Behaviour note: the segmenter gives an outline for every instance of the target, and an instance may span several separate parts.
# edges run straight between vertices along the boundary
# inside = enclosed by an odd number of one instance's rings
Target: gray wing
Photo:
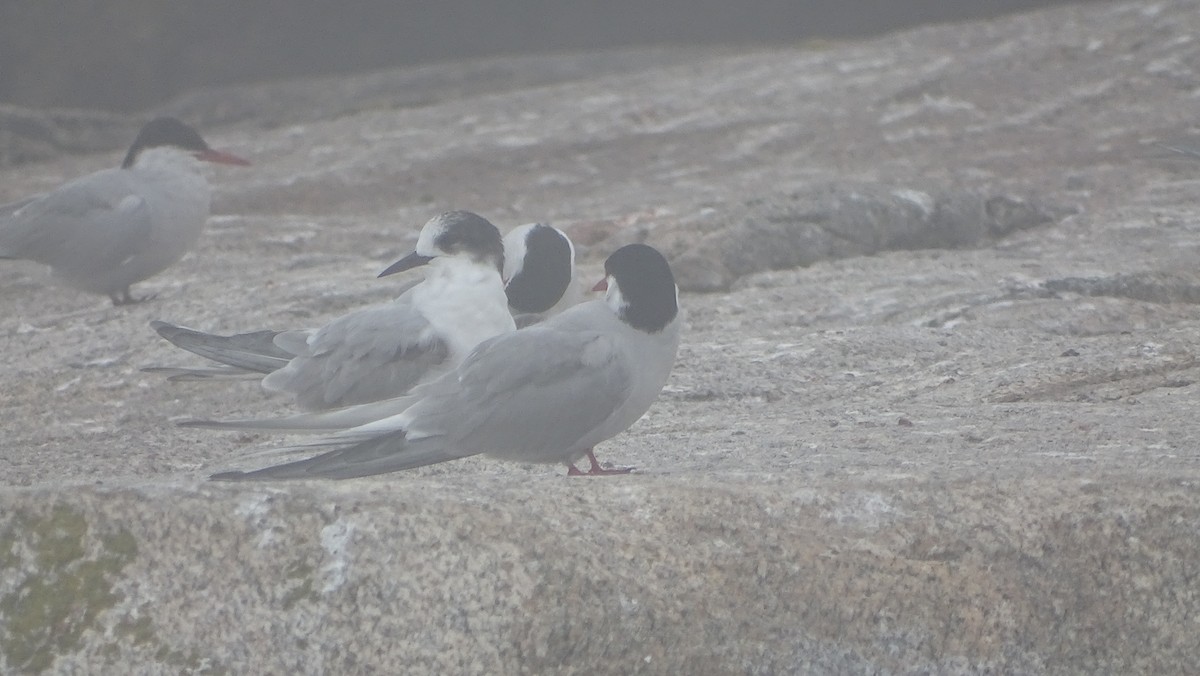
[[[296,356],[289,364],[264,378],[263,385],[268,390],[293,394],[299,406],[307,410],[322,410],[400,396],[440,369],[448,367],[449,347],[432,326],[404,297],[391,303],[362,310],[339,318],[311,335]],[[298,347],[286,340],[287,347]]]
[[[398,471],[482,453],[522,461],[564,461],[583,450],[576,447],[583,437],[605,421],[630,395],[633,373],[617,351],[612,338],[596,332],[572,332],[536,327],[487,340],[455,371],[413,392],[416,403],[399,415],[340,433],[311,445],[333,445],[339,447],[312,458],[245,473],[231,472],[213,476],[220,480],[319,478],[343,479]]]
[[[510,341],[496,341],[490,349],[477,351],[463,366],[456,383],[444,379],[405,414],[412,420],[407,427],[412,434],[444,434],[448,444],[464,454],[480,453],[524,461],[557,461],[624,403],[632,390],[633,374],[612,336],[594,331],[566,331],[545,327],[534,327],[512,334]]]
[[[286,366],[295,355],[277,346],[274,339],[281,332],[269,330],[226,336],[211,334],[157,320],[150,323],[159,335],[178,347],[234,369],[179,369],[182,375],[202,376],[243,374],[247,372],[267,374]]]
[[[141,368],[141,372],[159,374],[165,376],[169,382],[190,382],[237,379],[261,379],[262,373],[234,367],[217,365],[212,367],[184,367],[150,366]]]
[[[106,170],[66,184],[38,198],[30,200],[11,214],[0,227],[0,252],[7,256],[29,259],[56,267],[69,267],[74,274],[91,267],[107,268],[139,249],[147,241],[153,227],[150,211],[144,199],[135,193],[127,178],[115,172],[121,170]]]
[[[241,481],[307,479],[341,479],[358,478],[409,469],[459,458],[464,456],[445,454],[441,448],[428,442],[407,443],[400,432],[370,441],[328,452],[312,458],[247,472],[233,471],[214,474],[209,478],[218,481]]]
[[[179,422],[180,427],[188,427],[228,430],[255,430],[294,433],[335,432],[365,425],[400,414],[415,402],[415,397],[410,395],[339,408],[303,413],[277,418],[218,420],[194,420]],[[160,368],[153,371],[171,373],[167,368]],[[183,379],[176,375],[170,379]]]

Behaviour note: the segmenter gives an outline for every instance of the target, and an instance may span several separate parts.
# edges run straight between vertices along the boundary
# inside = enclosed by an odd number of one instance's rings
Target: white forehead
[[[503,273],[504,280],[510,280],[521,272],[528,251],[527,238],[531,231],[540,226],[554,231],[566,242],[569,251],[571,271],[571,276],[574,277],[574,268],[575,251],[573,243],[567,235],[560,229],[544,223],[535,222],[516,227],[503,238],[504,253],[505,257]]]
[[[529,223],[515,228],[503,237],[504,257],[505,255],[503,274],[504,280],[510,280],[521,271],[527,250],[526,239],[529,232],[539,224]]]
[[[420,232],[417,243],[413,250],[418,254],[426,256],[437,256],[446,253],[437,248],[436,243],[437,239],[444,233],[448,225],[442,214],[431,219],[425,224]]]

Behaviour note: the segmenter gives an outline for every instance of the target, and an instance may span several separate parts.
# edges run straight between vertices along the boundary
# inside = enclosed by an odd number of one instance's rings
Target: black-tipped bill
[[[403,258],[392,264],[378,274],[378,278],[398,273],[428,264],[435,257],[421,255],[414,251]]]

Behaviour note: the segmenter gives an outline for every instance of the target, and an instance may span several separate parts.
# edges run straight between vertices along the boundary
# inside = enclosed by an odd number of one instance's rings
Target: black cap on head
[[[502,271],[504,259],[503,244],[499,231],[492,223],[471,211],[453,211],[441,214],[438,218],[442,229],[434,240],[434,246],[447,254],[466,253],[480,261],[494,261],[498,271]]]
[[[539,313],[547,311],[560,300],[572,281],[572,252],[570,244],[562,233],[547,225],[539,224],[529,230],[524,238],[525,250],[520,269],[508,282],[506,289],[510,307],[521,313]]]
[[[165,146],[174,146],[186,150],[200,152],[209,150],[209,147],[196,130],[173,117],[159,117],[149,122],[142,127],[122,163],[122,168],[132,167],[139,153],[144,149]]]
[[[654,248],[644,244],[631,244],[616,250],[605,262],[605,273],[615,279],[625,304],[622,318],[633,327],[651,333],[661,331],[676,317],[678,310],[675,280],[666,259]]]

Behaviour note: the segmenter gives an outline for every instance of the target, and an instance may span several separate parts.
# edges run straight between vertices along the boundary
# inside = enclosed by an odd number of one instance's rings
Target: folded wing
[[[213,476],[215,480],[317,478],[343,479],[398,471],[482,453],[520,461],[551,462],[566,460],[584,451],[579,444],[621,406],[629,395],[633,376],[610,337],[591,331],[563,331],[545,327],[535,327],[485,341],[457,370],[415,390],[407,399],[415,403],[396,415],[342,431],[301,447],[317,445],[335,448],[316,457],[245,473],[227,473]]]

